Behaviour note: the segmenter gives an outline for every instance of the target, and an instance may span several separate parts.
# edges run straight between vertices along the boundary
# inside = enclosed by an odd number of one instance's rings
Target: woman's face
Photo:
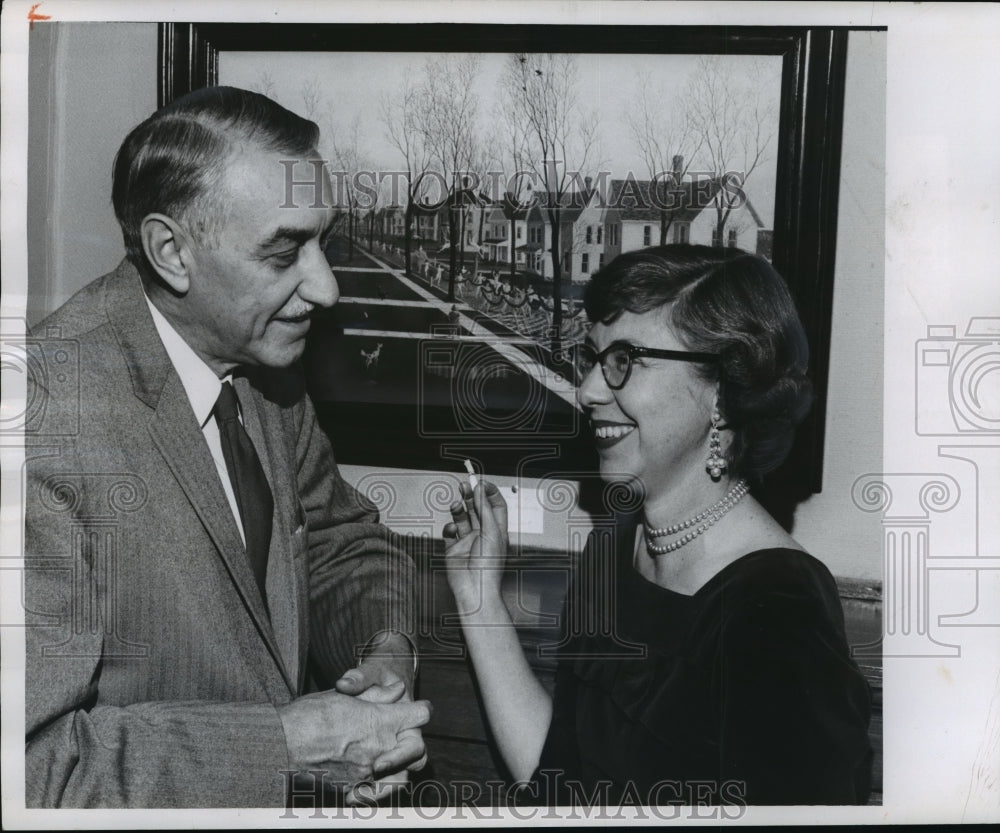
[[[599,454],[601,475],[604,481],[640,479],[649,495],[659,494],[668,484],[674,487],[689,479],[698,484],[706,478],[704,470],[715,386],[698,375],[697,366],[691,362],[657,358],[635,357],[627,383],[619,391],[609,388],[597,363],[582,381],[578,393],[580,403],[588,415],[593,438]],[[599,323],[592,326],[587,339],[597,353],[618,340],[645,347],[685,351],[690,349],[678,339],[669,323],[669,306],[639,314],[626,312],[610,325]]]

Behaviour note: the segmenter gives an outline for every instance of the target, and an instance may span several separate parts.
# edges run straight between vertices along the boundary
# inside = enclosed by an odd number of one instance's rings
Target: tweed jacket
[[[239,807],[284,805],[288,762],[285,740],[276,708],[317,685],[326,688],[357,660],[357,650],[379,631],[391,628],[408,634],[413,565],[379,522],[374,507],[342,479],[297,370],[257,370],[235,380],[247,430],[256,447],[274,494],[273,530],[268,563],[266,610],[210,453],[181,383],[155,330],[135,268],[126,263],[90,284],[34,330],[38,370],[28,388],[35,418],[26,431],[25,540],[26,677],[26,799],[28,807]]]

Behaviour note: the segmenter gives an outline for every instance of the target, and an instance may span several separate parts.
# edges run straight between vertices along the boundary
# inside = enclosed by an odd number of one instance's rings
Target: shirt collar
[[[231,379],[231,374],[221,381],[206,363],[193,350],[159,310],[155,306],[144,292],[144,296],[152,316],[155,327],[174,368],[178,375],[186,393],[199,425],[203,428],[210,417],[220,394],[222,382]]]

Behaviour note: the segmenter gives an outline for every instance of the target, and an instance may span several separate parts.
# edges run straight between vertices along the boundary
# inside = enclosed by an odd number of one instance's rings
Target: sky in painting
[[[401,156],[386,135],[379,102],[398,93],[407,80],[420,81],[426,61],[439,53],[361,52],[227,52],[220,55],[220,83],[259,90],[269,78],[273,97],[289,109],[304,114],[304,90],[311,85],[318,92],[321,104],[315,117],[324,133],[348,131],[357,120],[369,163],[380,169],[397,169]],[[597,121],[597,143],[583,174],[609,171],[613,178],[624,178],[630,170],[638,180],[649,178],[648,168],[626,122],[638,88],[644,84],[669,117],[697,69],[697,57],[680,55],[582,54],[576,58],[576,84],[581,117]],[[758,211],[769,225],[773,214],[781,66],[781,58],[756,56],[722,56],[720,60],[727,76],[759,93],[761,103],[775,115],[767,131],[772,135],[763,159],[744,187]],[[508,57],[506,53],[482,53],[479,75],[469,80],[478,100],[480,130],[486,134],[501,116],[496,111],[500,78]]]

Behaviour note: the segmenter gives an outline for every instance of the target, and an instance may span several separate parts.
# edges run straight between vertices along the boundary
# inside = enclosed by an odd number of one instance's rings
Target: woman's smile
[[[637,426],[633,423],[624,423],[601,420],[591,420],[591,425],[594,437],[595,444],[598,450],[610,448],[632,433]]]

